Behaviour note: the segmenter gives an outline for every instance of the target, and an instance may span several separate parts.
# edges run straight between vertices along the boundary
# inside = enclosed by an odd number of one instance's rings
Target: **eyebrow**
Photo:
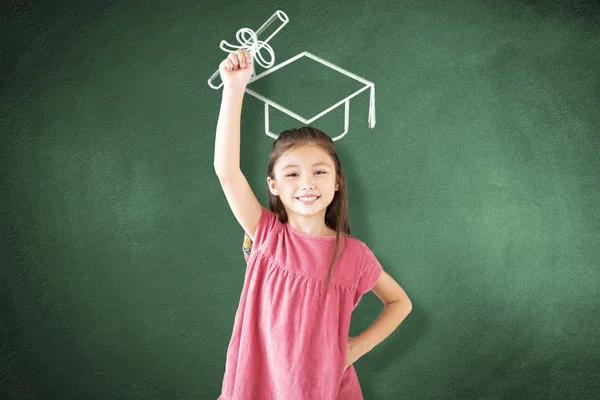
[[[323,165],[329,167],[331,166],[325,162],[317,162],[312,165],[314,168],[314,166]],[[282,170],[283,170],[294,167],[299,168],[299,166],[297,165],[288,165],[282,168]]]

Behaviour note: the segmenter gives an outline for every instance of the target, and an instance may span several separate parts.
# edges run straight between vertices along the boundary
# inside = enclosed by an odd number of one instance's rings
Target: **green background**
[[[218,48],[222,39],[235,44],[235,32],[242,27],[256,29],[280,8],[291,20],[271,42],[278,63],[307,50],[376,84],[377,126],[368,129],[368,90],[351,101],[350,132],[336,144],[348,182],[351,233],[369,245],[388,273],[398,281],[412,299],[413,311],[395,332],[355,364],[366,399],[590,399],[600,397],[600,11],[596,2],[470,1],[431,1],[173,2],[109,1],[3,2],[0,14],[0,236],[0,399],[216,399],[220,392],[227,348],[244,278],[243,233],[229,208],[213,169],[214,141],[221,94],[206,83],[226,54]],[[241,166],[262,205],[267,205],[266,162],[272,139],[264,134],[263,104],[247,94],[242,115]],[[371,292],[353,314],[351,335],[361,333],[377,316],[383,305]],[[333,133],[343,125],[334,113],[312,125]],[[274,132],[302,124],[275,114],[271,122]],[[332,78],[322,84],[323,93],[336,93],[344,84]],[[311,97],[294,100],[294,109],[309,114]],[[266,88],[278,97],[286,82],[273,81]],[[289,87],[300,84],[290,73]]]

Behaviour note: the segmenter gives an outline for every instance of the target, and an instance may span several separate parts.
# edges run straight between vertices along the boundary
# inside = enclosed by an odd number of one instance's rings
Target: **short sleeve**
[[[261,214],[253,242],[245,231],[242,250],[243,248],[243,255],[247,263],[252,253],[252,249],[259,249],[267,238],[277,226],[281,225],[276,214],[270,210],[261,205]]]
[[[383,272],[383,268],[371,250],[365,245],[365,254],[359,279],[357,284],[355,298],[354,307],[356,307],[360,301],[363,295],[372,289]]]

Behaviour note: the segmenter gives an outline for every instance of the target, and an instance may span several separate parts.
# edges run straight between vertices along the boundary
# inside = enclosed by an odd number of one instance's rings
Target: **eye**
[[[321,172],[322,174],[326,174],[328,172],[320,170],[318,171],[317,171],[314,173]],[[285,176],[287,177],[291,177],[293,175],[297,175],[297,173],[292,173]]]

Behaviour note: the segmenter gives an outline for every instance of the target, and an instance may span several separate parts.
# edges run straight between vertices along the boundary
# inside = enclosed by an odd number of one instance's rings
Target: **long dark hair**
[[[348,218],[348,207],[346,181],[344,173],[332,139],[322,131],[312,127],[307,126],[283,131],[273,143],[269,156],[267,170],[267,176],[275,181],[274,166],[281,156],[299,146],[306,145],[313,145],[318,146],[328,154],[335,163],[336,181],[338,188],[331,203],[327,207],[325,215],[325,223],[327,227],[336,231],[335,249],[327,280],[327,292],[329,287],[334,265],[338,257],[338,251],[341,237],[344,237],[344,244],[346,239],[346,235],[350,235],[350,230]],[[269,209],[276,214],[282,223],[287,223],[288,217],[284,205],[278,196],[274,195],[269,191],[268,195]]]

